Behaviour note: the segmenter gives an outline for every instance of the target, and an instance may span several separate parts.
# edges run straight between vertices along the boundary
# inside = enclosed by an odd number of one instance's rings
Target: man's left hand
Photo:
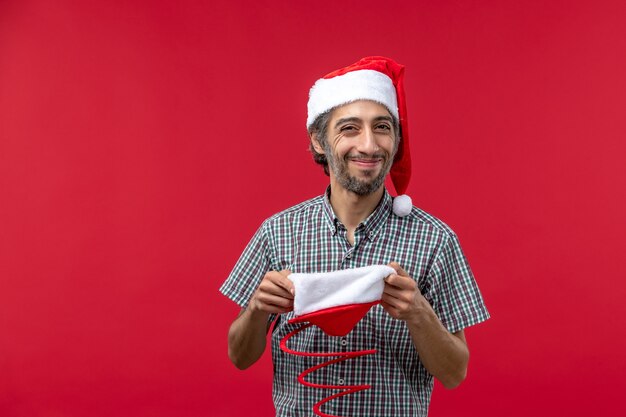
[[[406,321],[412,319],[416,319],[419,313],[431,310],[430,305],[420,292],[417,286],[417,284],[399,264],[393,262],[388,264],[397,272],[386,277],[381,303],[384,309],[394,318]]]

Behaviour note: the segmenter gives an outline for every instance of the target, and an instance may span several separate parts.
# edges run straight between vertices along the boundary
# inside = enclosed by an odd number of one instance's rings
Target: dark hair
[[[316,134],[316,138],[320,145],[325,149],[327,148],[326,141],[327,143],[328,126],[333,108],[319,115],[314,121],[308,129],[309,135]],[[314,148],[312,138],[309,144],[309,149],[311,152],[315,163],[322,165],[325,175],[330,176],[329,172],[328,161],[325,154],[318,153]]]
[[[316,138],[322,148],[327,149],[327,145],[328,131],[331,115],[335,107],[319,115],[314,121],[308,129],[309,135],[316,134]],[[313,141],[310,139],[309,149],[312,154],[314,162],[322,166],[326,175],[329,176],[329,169],[328,162],[326,155],[318,153],[313,146]],[[393,126],[395,134],[396,144],[395,148],[396,150],[401,136],[399,123],[398,119],[392,115],[393,122]]]

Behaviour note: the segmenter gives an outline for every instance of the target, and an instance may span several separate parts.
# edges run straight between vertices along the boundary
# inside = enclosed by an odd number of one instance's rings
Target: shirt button
[[[351,253],[348,253],[346,256],[347,259],[351,259],[352,255]]]
[[[341,386],[345,384],[345,383],[344,379],[339,379],[338,381],[338,385],[342,385]]]
[[[345,338],[342,338],[340,342],[341,345],[343,346],[347,346],[348,342]]]

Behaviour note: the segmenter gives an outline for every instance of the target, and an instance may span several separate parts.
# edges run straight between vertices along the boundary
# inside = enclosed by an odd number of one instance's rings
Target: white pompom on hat
[[[408,195],[404,194],[398,196],[394,198],[393,203],[392,209],[395,214],[400,217],[405,217],[411,213],[413,207],[411,198]]]
[[[404,66],[387,57],[377,56],[369,56],[362,59],[353,64],[330,73],[315,82],[309,93],[307,121],[307,130],[312,126],[317,117],[333,108],[359,100],[369,100],[377,102],[385,106],[393,116],[399,120],[400,126],[400,143],[390,172],[391,180],[399,196],[394,199],[393,212],[400,217],[408,216],[412,209],[411,197],[403,196],[410,180],[411,172],[411,164],[408,125],[405,94],[404,89]]]

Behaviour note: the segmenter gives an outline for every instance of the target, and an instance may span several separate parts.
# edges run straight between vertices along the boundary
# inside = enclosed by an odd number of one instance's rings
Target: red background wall
[[[386,54],[406,65],[414,175],[409,190],[416,204],[441,218],[457,231],[494,318],[466,332],[473,356],[467,381],[453,392],[436,386],[431,416],[624,416],[625,324],[626,147],[626,8],[621,1],[555,1],[257,2],[209,1],[162,2],[2,1],[0,7],[0,416],[271,416],[271,364],[268,356],[246,372],[237,371],[226,358],[226,331],[238,308],[216,292],[255,229],[270,214],[322,192],[327,180],[310,159],[304,125],[308,89],[318,76],[370,54]]]

